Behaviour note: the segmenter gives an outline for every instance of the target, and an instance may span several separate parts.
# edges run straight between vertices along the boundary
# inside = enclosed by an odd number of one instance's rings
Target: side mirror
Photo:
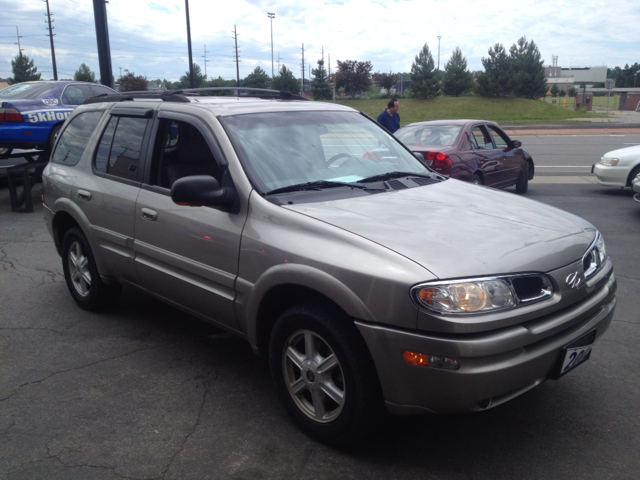
[[[424,155],[421,153],[417,152],[413,152],[413,154],[421,163],[426,164],[425,162]]]
[[[522,146],[522,142],[518,140],[513,140],[512,143],[512,147],[515,148],[520,148]]]
[[[205,206],[219,206],[228,207],[233,206],[237,198],[237,194],[234,188],[230,187],[221,187],[219,183],[214,177],[206,175],[196,175],[181,178],[175,181],[171,188],[171,197],[173,202],[179,205],[186,205],[194,207]]]

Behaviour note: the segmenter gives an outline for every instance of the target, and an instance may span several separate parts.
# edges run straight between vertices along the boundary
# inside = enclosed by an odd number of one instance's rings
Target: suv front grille
[[[541,294],[543,286],[543,282],[541,277],[533,276],[529,277],[525,277],[515,278],[511,281],[517,296],[521,299],[525,299],[531,297],[535,297]]]

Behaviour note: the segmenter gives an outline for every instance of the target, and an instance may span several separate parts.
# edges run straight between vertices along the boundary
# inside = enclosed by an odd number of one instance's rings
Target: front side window
[[[494,149],[493,144],[491,138],[484,128],[480,126],[473,127],[472,134],[477,145],[477,149],[481,150],[486,149]]]
[[[232,139],[238,148],[245,168],[256,188],[263,193],[293,185],[309,182],[327,181],[338,182],[357,182],[362,179],[391,172],[403,172],[425,174],[430,171],[410,153],[393,137],[383,129],[356,112],[281,112],[231,116],[224,120]]]
[[[100,119],[103,115],[103,111],[93,111],[79,114],[73,118],[60,137],[51,158],[51,162],[61,164],[72,166],[77,164],[86,148],[89,140]]]
[[[86,100],[94,95],[87,85],[75,84],[66,87],[62,96],[63,103],[70,105],[80,105]]]
[[[96,154],[95,167],[98,172],[107,174],[130,180],[136,180],[138,166],[145,132],[148,120],[144,118],[134,117],[124,117],[112,116],[104,132]]]
[[[154,145],[149,184],[169,189],[176,180],[185,176],[202,175],[209,175],[222,182],[222,170],[216,160],[204,136],[196,126],[186,122],[175,120],[161,119]]]
[[[508,144],[507,139],[503,137],[503,133],[499,131],[495,128],[488,124],[488,128],[493,139],[495,143],[497,149],[508,149]]]

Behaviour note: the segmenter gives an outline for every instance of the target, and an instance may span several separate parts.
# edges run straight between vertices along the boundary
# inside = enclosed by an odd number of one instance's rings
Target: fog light
[[[450,358],[406,351],[403,354],[403,359],[408,363],[413,365],[430,367],[435,368],[449,370],[458,370],[460,365],[458,360]]]

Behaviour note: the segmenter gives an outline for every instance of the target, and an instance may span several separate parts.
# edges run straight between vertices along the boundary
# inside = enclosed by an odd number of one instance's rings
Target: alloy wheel
[[[79,295],[86,296],[90,293],[92,279],[89,267],[89,260],[85,254],[80,243],[78,241],[74,241],[69,248],[68,262],[69,272],[73,286]]]

